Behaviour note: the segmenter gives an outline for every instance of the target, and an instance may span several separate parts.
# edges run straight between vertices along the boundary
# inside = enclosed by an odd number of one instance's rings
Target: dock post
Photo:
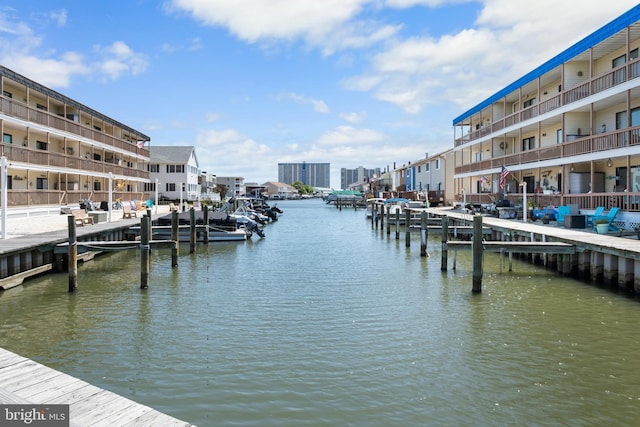
[[[146,215],[148,218],[149,219],[147,229],[148,227],[148,237],[150,241],[153,240],[152,218],[152,213],[151,208],[148,208],[146,212]]]
[[[68,292],[74,292],[77,288],[77,249],[76,230],[75,217],[72,215],[68,215],[68,234],[69,238],[68,247]]]
[[[140,231],[141,229],[140,239],[141,237],[140,246],[140,260],[141,266],[140,285],[141,289],[148,289],[148,281],[150,268],[149,249],[149,238],[150,216],[145,215],[141,219],[141,224]]]
[[[379,213],[378,206],[374,204],[372,207],[372,226],[373,228],[373,223],[375,223],[375,227],[377,230],[380,217],[379,219]]]
[[[482,240],[483,237],[482,232],[482,215],[475,215],[473,222],[473,234],[472,249],[473,279],[472,291],[475,293],[480,293],[482,285],[482,277],[483,273],[482,268],[483,255]]]
[[[179,238],[179,229],[178,212],[173,210],[172,215],[172,219],[171,226],[172,224],[171,238],[175,243],[172,249],[172,256],[171,267],[178,267]]]
[[[428,215],[426,211],[422,211],[421,214],[421,245],[420,256],[422,257],[427,256],[427,251],[428,231],[427,225],[428,221]]]
[[[441,228],[442,226],[441,234],[442,232],[441,241],[442,248],[441,253],[441,271],[446,271],[448,264],[448,250],[446,249],[447,245],[446,244],[448,239],[449,231],[449,217],[445,215],[441,217]]]
[[[386,217],[387,235],[388,236],[390,235],[391,225],[392,220],[391,217],[390,207],[391,206],[387,207]]]
[[[210,230],[209,226],[208,215],[208,205],[204,204],[203,207],[203,224],[205,228],[204,229],[204,243],[207,244],[209,243]]]
[[[399,240],[399,236],[400,232],[399,230],[400,218],[400,210],[396,210],[395,215],[395,239],[398,240]]]
[[[196,240],[196,226],[195,213],[195,209],[192,207],[189,212],[190,218],[190,253],[194,253],[195,252]]]
[[[406,211],[405,209],[405,247],[409,248],[411,239],[410,232],[410,228],[411,222],[410,224],[411,216],[411,211],[407,209]]]

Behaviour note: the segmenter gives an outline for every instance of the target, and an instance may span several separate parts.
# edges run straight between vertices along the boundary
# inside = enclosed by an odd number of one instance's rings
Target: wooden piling
[[[480,293],[482,285],[482,277],[483,273],[482,268],[483,255],[482,242],[483,235],[482,234],[482,215],[475,215],[473,219],[473,231],[472,252],[473,278],[472,291],[475,293]]]
[[[72,215],[68,215],[68,234],[69,238],[68,253],[68,292],[72,292],[76,291],[77,287],[77,249],[76,230],[75,217]]]
[[[194,253],[195,252],[196,244],[196,228],[195,209],[192,207],[189,212],[190,218],[189,225],[190,223],[190,253]]]
[[[140,285],[140,289],[147,289],[150,269],[150,259],[149,254],[150,250],[149,241],[149,231],[150,217],[145,215],[141,218],[140,237],[140,264],[141,262]]]
[[[421,214],[421,245],[420,256],[423,257],[427,256],[428,229],[427,226],[428,221],[427,212],[423,211]]]
[[[444,215],[441,219],[441,228],[442,226],[441,235],[441,243],[442,247],[441,254],[441,271],[446,271],[448,264],[448,252],[446,243],[449,235],[449,221],[448,216]]]
[[[172,219],[171,226],[172,224],[171,239],[176,243],[172,249],[172,267],[178,267],[179,238],[179,229],[178,212],[173,210],[172,215]]]
[[[405,209],[405,247],[409,248],[411,239],[410,232],[411,215],[411,211],[407,209],[406,211]]]
[[[387,206],[386,219],[387,232],[386,233],[388,237],[390,235],[391,227],[391,221],[392,223],[391,217],[390,206]]]
[[[204,204],[203,207],[203,215],[204,235],[204,241],[203,239],[204,244],[208,244],[209,242],[210,232],[208,216],[208,205]]]
[[[395,239],[398,240],[399,240],[400,230],[399,231],[400,225],[400,211],[398,208],[395,213]]]

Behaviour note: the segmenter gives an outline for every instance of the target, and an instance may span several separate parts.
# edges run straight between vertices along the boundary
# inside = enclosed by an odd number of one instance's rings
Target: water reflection
[[[514,260],[514,272],[501,271],[498,255],[486,255],[482,294],[471,294],[470,253],[459,252],[456,270],[440,271],[440,236],[430,236],[428,258],[419,257],[419,236],[413,236],[412,248],[406,249],[403,241],[371,229],[362,211],[336,210],[316,201],[280,202],[286,215],[266,229],[266,239],[199,246],[195,255],[183,244],[178,269],[170,268],[170,251],[154,250],[149,290],[139,290],[139,259],[135,251],[111,254],[79,267],[79,292],[67,295],[67,275],[51,275],[0,295],[1,346],[198,425],[369,425],[632,425],[640,396],[640,375],[636,326],[640,321],[638,302]]]

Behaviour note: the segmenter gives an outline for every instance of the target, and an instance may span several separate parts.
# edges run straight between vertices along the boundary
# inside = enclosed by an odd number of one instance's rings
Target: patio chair
[[[557,211],[557,225],[559,226],[564,225],[565,221],[565,215],[569,215],[570,213],[570,206],[558,206]]]
[[[137,217],[137,215],[135,211],[133,211],[130,204],[125,203],[124,205],[123,203],[123,219],[127,218],[132,219],[133,217]]]
[[[605,219],[608,221],[609,231],[618,231],[618,227],[613,224],[613,222],[615,218],[620,210],[621,209],[617,207],[613,207],[606,216],[602,215],[597,217],[594,215],[592,219],[593,224],[592,226],[595,232],[595,221],[598,219]]]
[[[596,208],[596,209],[592,215],[586,215],[585,218],[585,224],[587,227],[592,226],[594,225],[593,220],[596,217],[602,217],[602,216],[604,212],[604,208],[605,207],[601,206]]]

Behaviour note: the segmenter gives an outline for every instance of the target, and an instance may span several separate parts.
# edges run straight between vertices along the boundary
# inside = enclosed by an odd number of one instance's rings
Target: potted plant
[[[605,234],[608,232],[609,228],[609,223],[607,219],[602,218],[594,220],[594,223],[597,233],[601,234]]]

